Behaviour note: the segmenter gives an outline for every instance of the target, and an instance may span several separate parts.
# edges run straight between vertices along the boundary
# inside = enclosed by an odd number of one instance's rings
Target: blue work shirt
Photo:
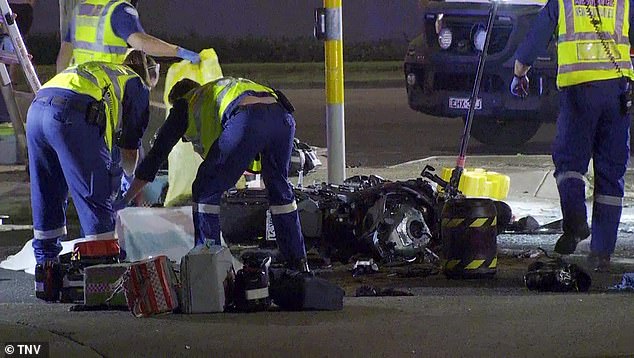
[[[558,0],[548,0],[547,4],[541,9],[527,34],[526,38],[519,46],[515,54],[516,58],[520,63],[531,66],[536,59],[546,48],[553,35],[558,36],[554,33],[558,23],[559,13],[559,7]],[[630,0],[630,12],[629,16],[630,26],[634,23],[634,0]],[[632,43],[633,35],[631,26],[629,35],[630,43]]]
[[[129,36],[134,33],[145,33],[140,23],[139,17],[136,8],[129,4],[124,3],[117,6],[113,11],[111,20],[111,24],[114,34],[127,41]],[[72,42],[72,33],[74,33],[74,16],[70,21],[69,30],[64,36],[64,42]]]
[[[141,145],[143,135],[147,127],[149,120],[149,89],[145,86],[140,78],[137,77],[129,80],[126,84],[122,101],[122,129],[121,134],[114,144],[121,148],[131,150],[138,149]],[[80,94],[68,89],[49,87],[39,90],[36,96],[41,97],[57,96],[65,98],[77,98],[77,96],[82,96],[77,100],[88,103],[95,100],[89,96],[84,94]]]

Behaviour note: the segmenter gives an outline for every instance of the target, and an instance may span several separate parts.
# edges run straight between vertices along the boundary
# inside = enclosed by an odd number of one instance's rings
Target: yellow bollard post
[[[327,127],[328,179],[329,183],[342,184],[345,178],[345,132],[344,109],[344,76],[342,22],[342,0],[324,0],[325,60],[325,72],[326,82],[325,86],[327,105],[326,115]]]

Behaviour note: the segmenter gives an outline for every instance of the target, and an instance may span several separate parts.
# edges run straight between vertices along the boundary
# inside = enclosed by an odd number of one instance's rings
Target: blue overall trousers
[[[286,260],[297,260],[305,258],[306,253],[294,195],[291,185],[288,181],[288,174],[295,130],[295,119],[279,103],[272,104],[255,104],[237,107],[223,124],[223,130],[199,168],[192,190],[194,204],[193,211],[196,244],[200,244],[208,239],[220,244],[220,226],[219,222],[220,202],[223,193],[234,185],[259,152],[262,156],[262,177],[268,190],[270,210],[279,248]]]
[[[591,249],[593,253],[611,255],[614,251],[621,214],[624,192],[624,177],[629,157],[630,125],[630,116],[621,113],[619,96],[624,90],[625,82],[619,79],[586,83],[564,88],[560,93],[560,104],[561,112],[557,122],[557,133],[554,144],[552,155],[556,170],[554,174],[557,182],[564,222],[564,231],[572,230],[587,222],[585,199],[585,186],[583,178],[592,157],[594,166],[594,196],[591,230]]]
[[[86,111],[93,98],[64,89],[46,88],[38,92],[28,111],[27,118],[27,142],[28,146],[31,183],[31,201],[34,230],[33,247],[37,263],[55,259],[61,250],[60,241],[67,235],[66,220],[67,201],[69,190],[77,211],[84,236],[90,239],[98,239],[102,236],[113,234],[115,221],[112,206],[112,200],[118,189],[122,172],[116,148],[112,153],[108,149],[103,135],[98,127],[86,122]]]

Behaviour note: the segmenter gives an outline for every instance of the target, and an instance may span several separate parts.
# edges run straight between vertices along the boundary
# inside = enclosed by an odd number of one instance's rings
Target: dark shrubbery
[[[251,36],[239,39],[229,40],[222,38],[203,38],[195,36],[181,38],[170,38],[166,40],[194,50],[200,50],[204,48],[213,47],[219,55],[222,62],[235,63],[262,62],[316,62],[323,61],[324,57],[323,43],[311,37],[283,38],[257,38]],[[378,61],[401,60],[405,54],[407,43],[403,40],[382,40],[369,42],[347,43],[344,38],[344,61]],[[59,39],[54,35],[37,35],[29,38],[27,44],[36,64],[54,64],[59,46]]]

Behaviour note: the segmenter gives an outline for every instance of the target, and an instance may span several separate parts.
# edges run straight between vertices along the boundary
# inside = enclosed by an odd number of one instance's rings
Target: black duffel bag
[[[270,295],[273,302],[283,310],[293,311],[314,310],[324,310],[331,311],[343,309],[343,298],[345,294],[344,290],[338,286],[324,279],[315,276],[311,273],[306,273],[287,269],[275,268],[269,269],[270,283]]]

